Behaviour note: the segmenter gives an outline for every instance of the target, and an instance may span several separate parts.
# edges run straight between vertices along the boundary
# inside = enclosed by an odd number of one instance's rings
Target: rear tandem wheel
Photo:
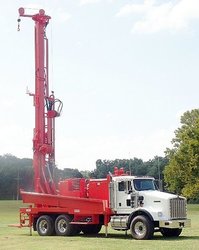
[[[48,215],[44,215],[40,216],[37,220],[36,225],[36,229],[39,235],[42,236],[49,236],[53,235],[54,231],[54,220]]]
[[[57,235],[60,236],[70,236],[78,234],[80,231],[77,226],[78,225],[73,225],[69,223],[72,221],[72,218],[68,215],[61,214],[63,215],[59,215],[55,221],[55,230]]]

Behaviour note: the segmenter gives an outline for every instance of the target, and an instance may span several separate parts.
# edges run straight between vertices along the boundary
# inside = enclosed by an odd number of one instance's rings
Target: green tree
[[[168,162],[167,158],[163,157],[155,156],[154,159],[150,160],[146,162],[142,162],[144,161],[135,157],[132,159],[124,159],[106,160],[102,160],[100,159],[96,161],[96,168],[94,171],[90,172],[90,177],[95,178],[105,178],[109,172],[114,173],[114,167],[123,168],[125,172],[129,172],[131,175],[140,176],[152,176],[157,179],[158,179],[160,174],[161,179],[163,179],[163,171],[165,166]]]
[[[64,170],[56,168],[55,171],[55,181],[56,183],[61,180],[63,180],[69,178],[82,178],[83,176],[79,171],[78,169],[66,168],[62,169]]]
[[[145,163],[146,168],[146,172],[148,176],[152,176],[156,179],[162,179],[160,180],[164,179],[163,172],[165,167],[168,163],[168,161],[167,157],[165,157],[155,156],[153,159],[149,160],[146,162]]]
[[[165,177],[165,181],[168,187],[168,190],[174,192],[181,193],[189,198],[196,199],[199,197],[199,109],[195,109],[190,111],[185,112],[181,117],[181,122],[182,126],[175,131],[175,138],[172,140],[173,148],[166,150],[166,154],[169,160],[169,163],[165,169],[164,173]]]
[[[0,199],[18,199],[19,197],[19,190],[20,188],[24,189],[28,191],[32,191],[33,189],[33,179],[32,160],[30,159],[20,159],[10,154],[6,154],[2,156],[0,156]]]

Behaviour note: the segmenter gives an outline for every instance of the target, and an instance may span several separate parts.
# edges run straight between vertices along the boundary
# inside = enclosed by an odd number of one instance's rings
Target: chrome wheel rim
[[[46,220],[42,220],[39,225],[40,233],[41,231],[44,235],[46,233],[48,228],[48,224]]]
[[[62,219],[58,221],[57,227],[59,231],[59,232],[64,233],[66,232],[67,228],[67,224],[65,220],[63,219]]]
[[[135,224],[134,230],[137,235],[142,236],[146,234],[147,228],[146,230],[146,225],[143,223],[139,221]]]

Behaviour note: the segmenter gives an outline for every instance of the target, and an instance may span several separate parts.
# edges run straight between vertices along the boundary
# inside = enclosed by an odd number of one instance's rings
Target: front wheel
[[[182,230],[183,229],[177,228],[173,229],[167,228],[161,228],[160,233],[161,231],[161,234],[165,237],[177,237],[181,234]]]
[[[143,216],[139,215],[141,216],[136,216],[132,221],[130,226],[130,230],[133,238],[139,240],[144,240],[149,239],[153,237],[154,230],[154,226],[152,221],[147,217],[145,216]]]

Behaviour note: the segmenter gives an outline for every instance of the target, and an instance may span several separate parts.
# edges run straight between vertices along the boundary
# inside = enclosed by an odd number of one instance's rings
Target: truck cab
[[[150,190],[152,191],[157,190],[157,186],[155,185],[154,178],[148,177],[143,177],[139,178],[130,176],[123,176],[119,177],[114,177],[113,180],[112,184],[113,186],[111,192],[110,191],[111,203],[112,208],[116,213],[120,214],[124,214],[128,213],[132,211],[132,208],[137,208],[138,204],[138,202],[141,208],[144,203],[143,202],[144,197],[139,195],[138,196],[139,192],[144,191]],[[139,197],[139,201],[135,199]]]
[[[117,230],[126,230],[130,229],[134,238],[139,239],[147,239],[152,237],[154,231],[160,231],[163,236],[179,236],[184,227],[190,226],[190,222],[187,218],[186,198],[176,195],[159,191],[155,183],[155,179],[151,177],[140,177],[134,176],[123,175],[119,176],[113,176],[110,185],[110,206],[114,214],[111,218],[111,226]]]

